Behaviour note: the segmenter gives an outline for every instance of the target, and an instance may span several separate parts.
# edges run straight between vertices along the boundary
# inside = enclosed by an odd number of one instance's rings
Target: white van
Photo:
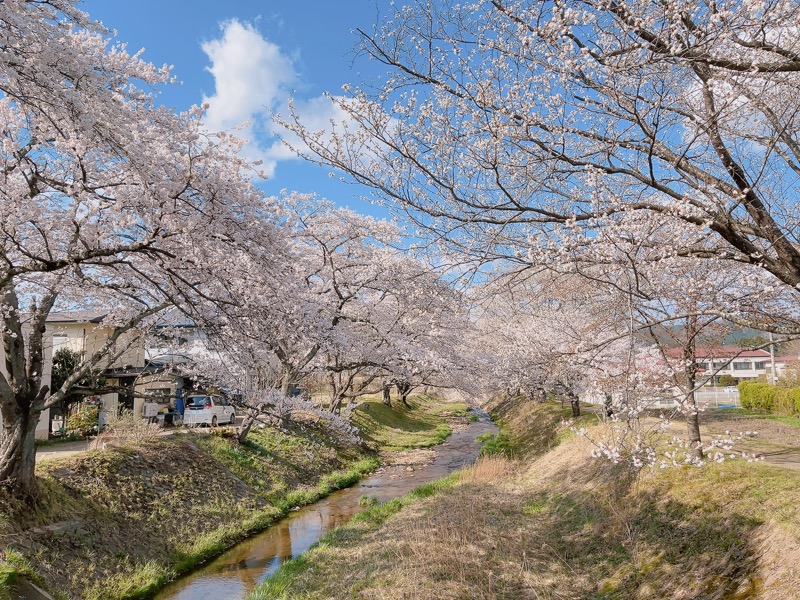
[[[233,425],[235,421],[235,411],[226,398],[216,395],[198,395],[189,396],[186,400],[183,424],[189,426],[204,424],[214,427],[220,424],[229,424]]]

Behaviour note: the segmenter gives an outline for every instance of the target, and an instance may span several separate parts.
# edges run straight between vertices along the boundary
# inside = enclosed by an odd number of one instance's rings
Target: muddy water
[[[412,472],[404,465],[386,468],[350,488],[336,492],[314,504],[300,509],[266,530],[240,543],[210,563],[167,586],[156,596],[154,600],[228,600],[243,599],[259,583],[275,572],[283,562],[306,551],[324,534],[347,521],[363,508],[358,506],[358,498],[363,495],[374,496],[382,502],[404,495],[419,485],[445,476],[451,472],[472,463],[478,456],[480,445],[474,439],[485,432],[496,433],[496,427],[485,414],[480,414],[480,420],[453,434],[445,442],[434,449],[436,456],[432,463],[422,466],[414,466]]]

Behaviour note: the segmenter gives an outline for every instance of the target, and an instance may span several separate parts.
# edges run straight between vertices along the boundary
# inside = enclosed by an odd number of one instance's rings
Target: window
[[[735,371],[750,370],[751,368],[751,363],[749,362],[734,362],[733,364],[733,368]]]
[[[69,343],[69,338],[67,334],[54,334],[53,336],[52,349],[54,354],[59,350],[63,348],[67,348]]]
[[[755,370],[766,370],[766,362],[760,361],[762,362],[755,362],[754,365]]]

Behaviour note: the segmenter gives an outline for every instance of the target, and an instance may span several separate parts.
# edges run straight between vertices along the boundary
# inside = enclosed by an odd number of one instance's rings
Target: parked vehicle
[[[189,396],[186,400],[183,423],[188,426],[203,424],[214,426],[221,424],[234,424],[235,420],[235,411],[233,406],[222,396],[210,394],[211,395],[195,395]]]

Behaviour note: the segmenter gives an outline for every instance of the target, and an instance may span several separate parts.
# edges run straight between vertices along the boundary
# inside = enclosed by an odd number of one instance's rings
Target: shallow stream
[[[359,506],[358,499],[362,496],[375,496],[381,503],[403,495],[420,485],[444,477],[453,471],[473,463],[479,455],[480,444],[474,440],[483,433],[496,433],[497,429],[485,413],[478,413],[479,421],[471,423],[464,429],[454,433],[442,444],[434,448],[436,455],[432,463],[410,467],[403,464],[383,469],[350,488],[338,491],[311,505],[301,508],[262,532],[238,544],[207,564],[170,584],[155,596],[154,600],[239,600],[244,598],[260,583],[276,571],[283,562],[304,552],[329,531],[345,523],[364,508]]]

